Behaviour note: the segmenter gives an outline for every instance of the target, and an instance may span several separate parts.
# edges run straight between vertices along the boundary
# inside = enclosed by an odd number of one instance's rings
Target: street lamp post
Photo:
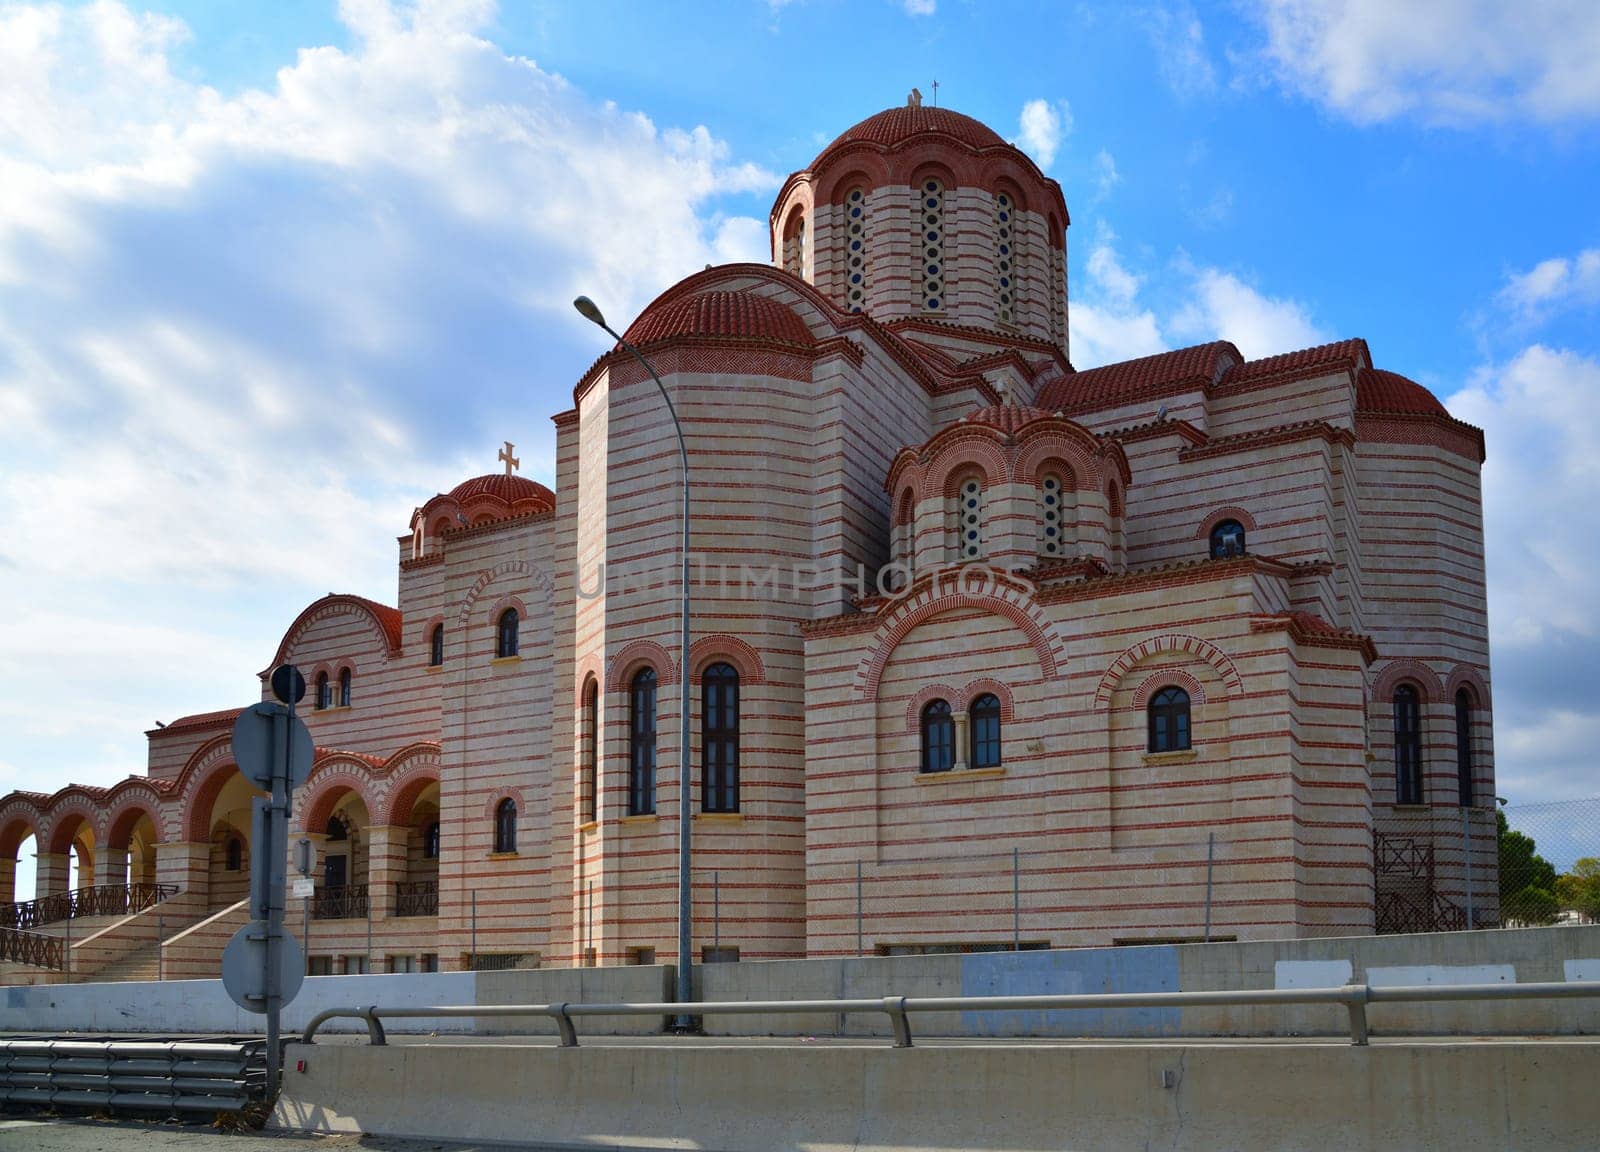
[[[573,301],[578,312],[610,335],[645,368],[660,392],[676,431],[682,472],[682,502],[680,639],[679,682],[680,689],[679,772],[678,920],[677,1002],[687,1005],[692,999],[692,956],[691,835],[692,799],[690,777],[690,479],[685,437],[670,396],[649,361],[633,346],[607,324],[600,310],[587,296],[580,296]],[[692,1017],[686,1013],[678,1016],[675,1027],[682,1032],[692,1028]]]

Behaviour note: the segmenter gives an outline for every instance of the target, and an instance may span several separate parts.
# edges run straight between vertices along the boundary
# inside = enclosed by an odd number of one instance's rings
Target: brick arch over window
[[[922,688],[908,700],[906,711],[906,732],[915,735],[921,732],[922,713],[925,707],[934,700],[944,700],[949,704],[953,712],[963,709],[959,692],[953,686],[943,683],[935,683]]]
[[[1475,708],[1486,709],[1491,707],[1489,685],[1478,670],[1468,665],[1459,664],[1451,672],[1445,685],[1444,694],[1441,698],[1453,702],[1457,692],[1464,686],[1473,694]]]
[[[1208,540],[1212,531],[1221,523],[1228,520],[1235,520],[1249,533],[1254,534],[1257,530],[1257,522],[1248,510],[1233,506],[1227,506],[1211,512],[1201,523],[1194,536],[1196,540]]]
[[[1100,491],[1105,467],[1094,457],[1081,451],[1063,438],[1045,438],[1041,437],[1021,447],[1017,452],[1014,472],[1016,483],[1035,484],[1045,473],[1054,472],[1061,474],[1064,482],[1077,491]]]
[[[142,818],[148,817],[157,832],[157,839],[160,840],[159,804],[153,792],[147,795],[137,793],[120,801],[111,809],[107,824],[107,847],[120,850],[129,847],[133,830]]]
[[[68,798],[59,793],[51,798],[48,813],[48,824],[38,842],[49,844],[48,851],[57,854],[68,852],[79,827],[86,825],[93,835],[97,851],[104,844],[105,830],[102,819],[103,815],[92,797],[79,793]]]
[[[0,859],[15,859],[22,843],[30,834],[38,844],[39,830],[43,822],[42,815],[37,805],[31,797],[19,794],[13,796],[0,805]]]
[[[486,821],[492,830],[499,806],[503,800],[510,799],[514,803],[519,824],[527,817],[530,811],[526,804],[522,791],[516,787],[502,786],[492,792],[489,799],[482,812],[482,819]]]
[[[548,574],[541,566],[521,561],[508,561],[480,573],[464,597],[456,618],[456,626],[468,626],[476,612],[478,603],[490,585],[502,577],[515,576],[526,578],[542,598],[544,606],[548,608],[553,601],[554,589]],[[523,618],[528,614],[523,610]]]
[[[899,644],[912,630],[933,617],[956,609],[975,608],[1006,618],[1023,632],[1038,659],[1043,680],[1055,679],[1067,648],[1052,626],[1035,605],[1023,604],[993,593],[969,591],[963,588],[962,573],[952,573],[928,583],[893,608],[880,625],[873,644],[856,670],[857,693],[865,700],[876,700],[880,681],[886,664]],[[998,574],[991,574],[991,582],[1010,593],[1019,591],[1000,581]]]
[[[1005,483],[1010,475],[1005,453],[1001,447],[985,436],[971,436],[953,440],[940,449],[923,470],[921,492],[924,496],[939,490],[945,497],[955,497],[961,477],[974,470],[982,471],[986,488]]]
[[[978,697],[985,694],[992,694],[1000,701],[1001,719],[1003,723],[1010,723],[1013,719],[1014,710],[1012,693],[1008,686],[997,680],[990,678],[980,678],[969,682],[964,686],[958,697],[952,698],[952,705],[964,712],[969,711]]]
[[[591,653],[578,662],[574,683],[575,687],[574,707],[582,707],[584,689],[590,680],[603,687],[605,682],[603,662],[599,654]]]
[[[1193,705],[1205,704],[1206,694],[1202,683],[1192,675],[1179,669],[1162,669],[1151,674],[1134,690],[1131,703],[1136,710],[1145,708],[1155,693],[1168,687],[1179,687],[1187,693]]]
[[[491,628],[496,627],[503,613],[508,609],[514,609],[517,613],[520,621],[527,621],[529,617],[528,610],[520,597],[513,595],[506,595],[496,601],[487,615],[486,619]]]
[[[716,634],[693,641],[690,651],[691,683],[698,684],[706,668],[713,663],[721,661],[731,664],[739,674],[741,686],[765,683],[764,663],[755,649],[742,639],[730,635]]]
[[[641,667],[648,665],[655,670],[659,686],[676,682],[677,668],[668,650],[656,641],[640,640],[625,645],[612,660],[610,675],[607,679],[608,690],[618,691],[625,690],[633,677]]]
[[[193,787],[187,791],[181,809],[181,838],[187,841],[199,843],[209,841],[211,810],[218,796],[237,769],[232,759],[229,738],[225,737],[220,757],[214,757],[204,770],[196,773],[192,781]]]
[[[1391,699],[1397,686],[1404,681],[1417,687],[1422,697],[1422,705],[1435,704],[1447,699],[1444,686],[1436,672],[1422,662],[1411,659],[1398,659],[1385,665],[1373,681],[1372,698],[1385,703]]]
[[[388,798],[383,812],[382,823],[391,826],[403,826],[409,824],[417,798],[430,786],[439,783],[441,775],[437,748],[430,747],[425,753],[421,752],[411,757],[389,781]]]
[[[308,780],[297,806],[301,814],[299,829],[303,832],[321,832],[345,793],[353,792],[361,799],[367,811],[369,822],[376,823],[376,817],[382,810],[377,801],[375,784],[370,766],[352,757],[335,754],[319,761]]]
[[[331,616],[353,616],[364,621],[377,644],[378,650],[391,657],[400,653],[402,644],[401,626],[402,618],[398,610],[360,597],[344,594],[335,594],[320,599],[304,609],[286,632],[277,650],[271,668],[285,663],[298,640],[313,623]]]
[[[1230,658],[1216,646],[1200,638],[1183,634],[1167,634],[1149,638],[1125,650],[1111,665],[1102,678],[1096,692],[1096,704],[1100,707],[1108,706],[1114,693],[1130,670],[1141,661],[1153,655],[1171,652],[1184,652],[1212,666],[1216,671],[1230,694],[1239,694],[1243,691],[1242,679]]]

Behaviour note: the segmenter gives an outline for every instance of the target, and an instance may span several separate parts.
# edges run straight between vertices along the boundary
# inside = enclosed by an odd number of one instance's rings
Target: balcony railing
[[[311,901],[310,910],[313,919],[353,919],[366,917],[369,909],[369,885],[362,884],[320,888]]]
[[[54,894],[34,900],[0,904],[0,928],[24,930],[71,918],[126,915],[142,911],[176,894],[179,886],[168,884],[134,884],[130,885],[96,885]]]
[[[65,943],[63,938],[9,928],[0,927],[0,961],[19,963],[59,971],[64,970],[66,961]]]
[[[438,881],[418,881],[416,882],[399,882],[395,886],[394,917],[436,916],[438,911]]]

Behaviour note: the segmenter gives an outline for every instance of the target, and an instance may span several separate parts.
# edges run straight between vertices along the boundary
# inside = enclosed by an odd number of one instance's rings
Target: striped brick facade
[[[677,443],[654,381],[620,348],[584,372],[557,427],[554,491],[510,473],[477,477],[422,504],[399,543],[397,605],[333,595],[308,606],[271,656],[331,685],[302,708],[319,756],[296,806],[297,831],[318,843],[320,882],[367,886],[372,963],[610,964],[675,958],[679,688],[691,688],[696,949],[718,944],[748,960],[889,950],[1369,933],[1398,911],[1447,918],[1465,902],[1464,829],[1471,826],[1479,919],[1493,917],[1493,765],[1477,430],[1454,421],[1422,387],[1376,368],[1359,339],[1251,362],[1225,341],[1078,373],[1066,357],[1065,204],[1058,186],[986,127],[950,111],[907,107],[853,127],[782,188],[772,212],[773,264],[713,267],[670,288],[628,330],[656,368],[685,428],[692,484],[691,651],[678,647],[680,480]],[[149,877],[180,886],[194,923],[242,899],[251,793],[229,759],[230,710],[152,730],[147,778],[0,800],[0,864],[37,833],[40,893],[63,889],[74,850],[104,884]],[[707,811],[700,734],[708,669],[720,664],[738,674],[738,810]],[[633,687],[647,669],[655,684],[655,801],[632,813]],[[310,953],[333,969],[370,950],[367,911],[310,920]],[[1420,795],[1398,804],[1394,698],[1404,688],[1420,700]],[[1188,747],[1151,750],[1149,710],[1172,687],[1188,698]],[[947,703],[954,741],[948,770],[924,771],[923,710]],[[992,696],[999,711],[998,762],[979,764],[973,705]],[[937,184],[939,279],[930,289],[920,191]],[[1470,700],[1470,806],[1461,806],[1456,695]],[[1227,523],[1244,532],[1244,549],[1213,556],[1212,531]],[[850,298],[852,237],[865,248],[863,304]],[[849,230],[846,204],[864,204],[864,232]]]

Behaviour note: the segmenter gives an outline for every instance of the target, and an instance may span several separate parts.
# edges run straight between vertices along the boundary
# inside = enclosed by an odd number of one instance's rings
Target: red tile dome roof
[[[813,171],[828,153],[846,144],[864,142],[891,148],[919,134],[940,133],[953,137],[963,144],[978,149],[1005,145],[1006,141],[990,128],[974,118],[944,108],[908,105],[888,109],[871,116],[848,129],[824,149],[812,164]]]
[[[993,427],[1009,435],[1036,421],[1055,418],[1057,414],[1041,408],[1013,405],[982,407],[964,417],[964,422],[971,424],[981,424]]]
[[[1384,370],[1367,368],[1359,374],[1357,384],[1357,411],[1448,416],[1448,412],[1439,400],[1425,387],[1399,374]]]
[[[449,498],[464,506],[470,502],[485,497],[498,499],[519,512],[547,510],[555,506],[555,495],[545,486],[519,475],[508,475],[504,473],[493,473],[472,478],[458,485],[448,494]],[[515,509],[517,505],[524,502],[538,503],[540,508]]]
[[[810,330],[792,309],[770,298],[743,291],[710,291],[669,300],[650,307],[636,319],[625,335],[629,342],[640,345],[685,335],[768,340],[793,345],[808,346],[814,343]]]

